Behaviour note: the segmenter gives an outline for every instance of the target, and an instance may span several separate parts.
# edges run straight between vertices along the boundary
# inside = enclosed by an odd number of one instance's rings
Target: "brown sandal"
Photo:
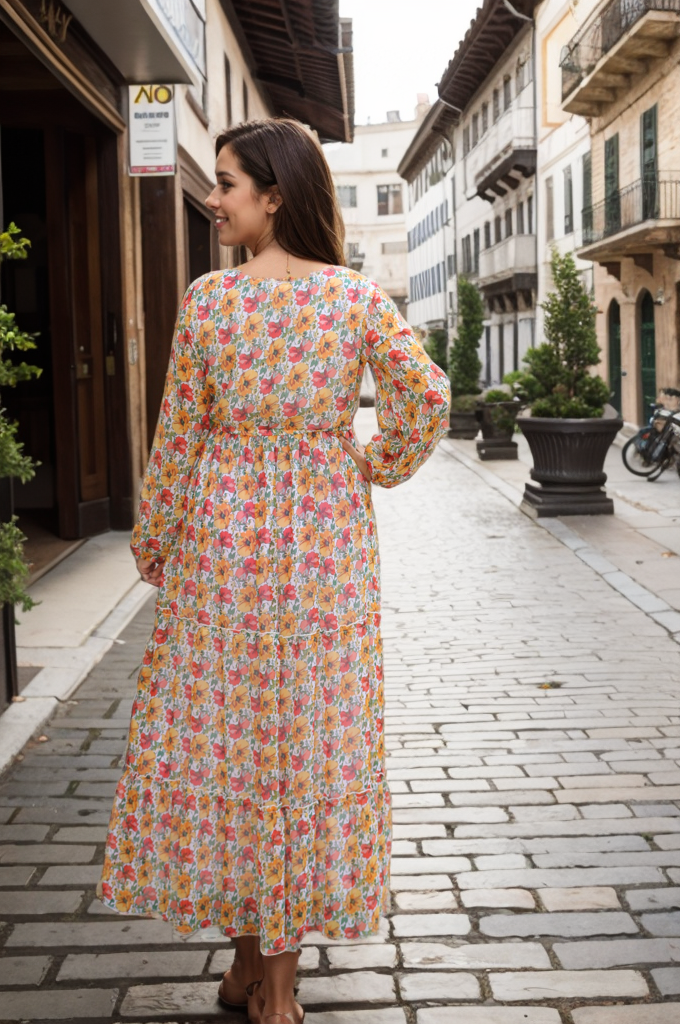
[[[218,1001],[224,1008],[237,1011],[244,1012],[248,1011],[249,1000],[253,995],[255,991],[255,987],[260,985],[262,979],[252,982],[244,988],[249,999],[244,1002],[232,1002],[225,997],[222,992],[222,988],[225,979],[224,976],[218,990],[217,995]]]

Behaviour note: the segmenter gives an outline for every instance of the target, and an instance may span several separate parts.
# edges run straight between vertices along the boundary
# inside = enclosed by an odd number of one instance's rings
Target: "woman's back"
[[[196,348],[198,357],[209,364],[203,387],[203,404],[210,407],[211,422],[222,427],[303,430],[345,429],[352,424],[364,362],[362,329],[376,289],[367,279],[343,267],[333,267],[300,278],[282,281],[258,278],[236,271],[209,273],[194,284],[189,313],[196,325],[196,338],[186,340]],[[190,356],[186,353],[180,366],[188,375]]]

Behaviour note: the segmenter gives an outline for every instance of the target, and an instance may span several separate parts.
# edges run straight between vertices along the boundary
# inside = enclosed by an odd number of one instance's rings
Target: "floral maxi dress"
[[[264,954],[297,949],[304,932],[317,928],[330,938],[354,938],[376,931],[389,889],[390,795],[385,781],[379,567],[371,487],[339,440],[350,439],[365,363],[375,375],[380,433],[365,448],[373,483],[390,488],[411,476],[432,452],[448,423],[448,378],[428,358],[388,297],[368,279],[346,268],[334,267],[294,281],[255,279],[235,270],[210,273],[189,287],[180,310],[160,416],[132,540],[134,554],[166,561],[153,633],[146,648],[133,707],[125,770],[115,795],[100,893],[104,903],[120,912],[162,915],[184,933],[216,924],[228,936],[259,934]]]

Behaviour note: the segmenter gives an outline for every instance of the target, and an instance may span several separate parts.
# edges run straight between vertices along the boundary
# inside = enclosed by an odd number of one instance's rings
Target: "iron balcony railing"
[[[598,242],[627,229],[651,220],[680,220],[680,173],[669,177],[658,178],[652,177],[641,179],[626,187],[613,193],[602,201],[582,210],[583,244],[587,245]]]
[[[566,99],[581,81],[589,75],[603,56],[613,47],[632,26],[650,11],[671,12],[680,13],[680,0],[611,0],[591,21],[587,22],[564,49],[560,63],[562,71],[562,98]]]

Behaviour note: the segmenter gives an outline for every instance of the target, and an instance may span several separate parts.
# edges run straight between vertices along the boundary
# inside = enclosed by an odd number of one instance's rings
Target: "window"
[[[463,155],[466,156],[470,151],[470,131],[469,126],[465,126],[463,130]]]
[[[582,162],[582,184],[583,198],[582,221],[583,239],[586,243],[592,240],[593,219],[592,202],[592,157],[590,152],[583,155]]]
[[[356,258],[360,255],[360,243],[356,242],[347,242],[347,251],[349,259]]]
[[[357,208],[357,187],[354,185],[345,185],[338,185],[336,188],[338,200],[341,206],[347,208]]]
[[[232,88],[230,63],[226,55],[224,60],[225,76],[225,87],[226,109],[226,122],[227,128],[231,126],[233,122],[232,95]]]
[[[500,92],[497,87],[493,92],[492,108],[493,118],[494,123],[499,119],[500,115]]]
[[[502,241],[502,224],[501,217],[497,216],[494,221],[494,238],[496,244]]]
[[[564,196],[564,234],[570,234],[574,228],[573,205],[573,183],[571,166],[565,168],[563,172]]]
[[[526,201],[527,223],[527,233],[531,235],[534,233],[533,216],[534,204],[533,195],[528,196]]]
[[[512,101],[512,95],[511,80],[510,76],[505,76],[503,83],[503,101],[504,111],[508,110]]]
[[[405,240],[396,240],[394,241],[383,242],[381,246],[382,254],[395,254],[407,252],[407,244]]]
[[[472,146],[474,147],[478,144],[479,138],[479,114],[475,113],[472,118]]]
[[[524,219],[524,203],[520,201],[517,207],[517,234],[525,234]]]
[[[488,128],[488,122],[489,108],[488,103],[483,103],[481,110],[481,126],[483,135],[487,132]]]
[[[447,257],[447,273],[449,278],[453,277],[456,271],[455,264],[455,254],[448,254]]]
[[[619,138],[618,133],[605,141],[605,230],[609,234],[619,230],[621,222],[621,210],[619,186]]]
[[[402,193],[402,189],[401,184],[377,185],[378,215],[400,214],[403,212]]]
[[[524,86],[524,79],[525,69],[523,64],[518,63],[516,70],[515,77],[515,93],[518,97]]]
[[[243,118],[244,122],[249,120],[249,100],[248,87],[245,79],[242,84],[242,96]]]
[[[513,232],[513,224],[512,209],[508,208],[505,212],[505,238],[512,236]]]
[[[384,159],[385,158],[388,156],[388,149],[384,148],[381,151],[381,155]]]
[[[487,221],[484,225],[484,248],[487,249],[491,247],[491,223]]]
[[[473,271],[475,274],[479,274],[480,251],[480,230],[475,228],[473,235]]]
[[[548,242],[555,238],[554,222],[554,186],[553,177],[548,177],[545,182],[546,204],[546,234]]]

